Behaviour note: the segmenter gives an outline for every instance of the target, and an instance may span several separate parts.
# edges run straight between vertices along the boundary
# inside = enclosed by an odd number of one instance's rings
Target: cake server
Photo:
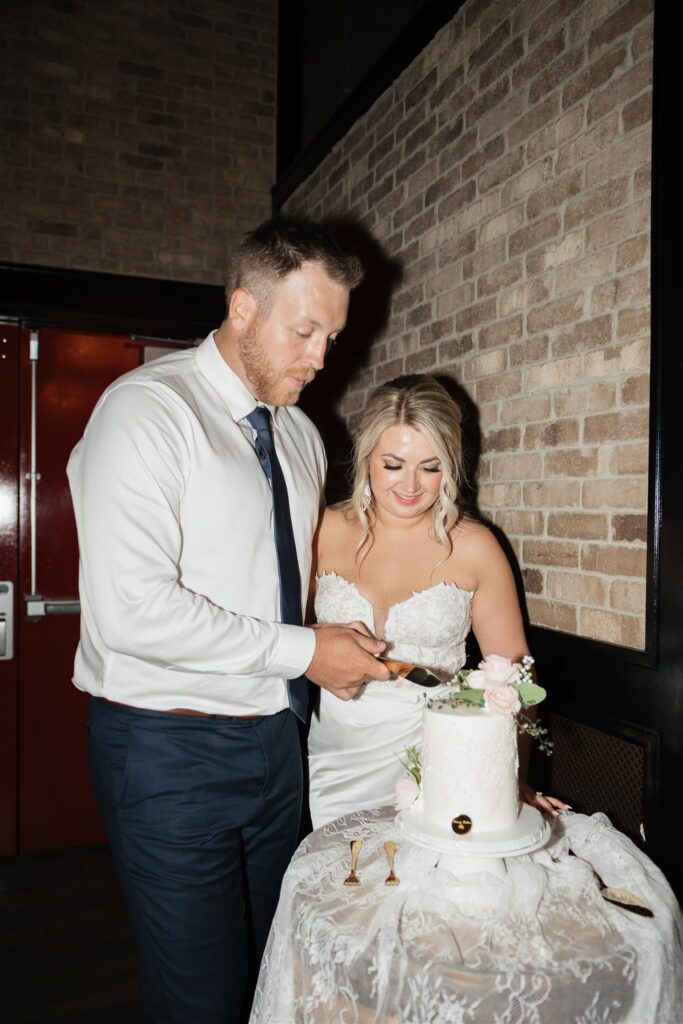
[[[391,672],[416,684],[425,687],[432,687],[443,685],[443,681],[437,677],[427,669],[417,665],[385,658],[378,659],[389,668]]]
[[[645,917],[654,917],[654,913],[648,905],[639,897],[630,891],[606,885],[601,877],[588,861],[580,857],[570,849],[569,854],[586,863],[591,869],[595,880],[598,886],[600,894],[605,900],[621,908]]]

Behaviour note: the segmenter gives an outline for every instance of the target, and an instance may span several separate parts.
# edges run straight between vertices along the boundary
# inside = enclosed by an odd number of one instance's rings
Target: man
[[[274,219],[247,235],[232,259],[226,291],[228,306],[225,322],[195,350],[170,355],[121,377],[101,397],[68,466],[79,536],[82,626],[73,682],[93,695],[89,725],[90,770],[139,941],[145,1020],[157,1024],[225,1024],[243,1019],[249,1001],[249,982],[265,945],[283,874],[295,846],[301,803],[301,768],[296,717],[305,718],[306,688],[302,675],[347,700],[365,680],[389,677],[375,657],[385,646],[367,635],[361,624],[304,629],[300,615],[310,574],[312,540],[322,495],[325,461],[317,430],[294,405],[345,325],[350,290],[361,276],[356,261],[342,253],[324,230],[304,220]]]

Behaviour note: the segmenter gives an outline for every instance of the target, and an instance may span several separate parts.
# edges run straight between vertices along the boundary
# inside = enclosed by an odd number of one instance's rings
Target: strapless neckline
[[[331,570],[320,574],[316,574],[316,582],[326,578],[335,579],[352,590],[366,606],[374,623],[376,610],[387,612],[384,621],[385,629],[391,618],[393,613],[405,608],[414,602],[423,600],[429,594],[442,590],[452,590],[472,598],[473,592],[459,587],[455,582],[440,582],[424,589],[415,591],[408,597],[385,608],[376,607],[370,599],[362,593],[356,583]]]

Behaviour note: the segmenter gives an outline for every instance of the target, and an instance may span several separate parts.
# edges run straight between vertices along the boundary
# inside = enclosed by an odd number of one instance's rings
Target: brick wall
[[[644,644],[649,375],[649,251],[652,31],[652,0],[470,0],[337,146],[287,204],[315,215],[350,215],[360,221],[405,268],[385,331],[372,339],[367,365],[360,370],[338,407],[351,426],[371,387],[401,372],[445,371],[463,385],[479,409],[483,452],[479,467],[479,506],[507,533],[523,570],[531,621],[544,626],[637,648]]]
[[[3,181],[0,191],[1,260],[215,283],[221,282],[227,255],[235,239],[269,213],[274,169],[275,0],[134,0],[104,4],[91,0],[9,0],[0,13],[0,86],[3,103],[0,140]]]

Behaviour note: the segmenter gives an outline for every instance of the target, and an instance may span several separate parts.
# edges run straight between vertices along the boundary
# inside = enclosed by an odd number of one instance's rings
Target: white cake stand
[[[457,875],[482,871],[487,871],[499,877],[504,877],[506,873],[504,858],[532,853],[547,844],[551,834],[551,827],[538,810],[527,804],[523,804],[517,822],[512,827],[494,832],[457,835],[448,827],[438,825],[425,819],[422,809],[416,805],[398,813],[396,819],[401,829],[410,840],[439,854],[437,864]]]

